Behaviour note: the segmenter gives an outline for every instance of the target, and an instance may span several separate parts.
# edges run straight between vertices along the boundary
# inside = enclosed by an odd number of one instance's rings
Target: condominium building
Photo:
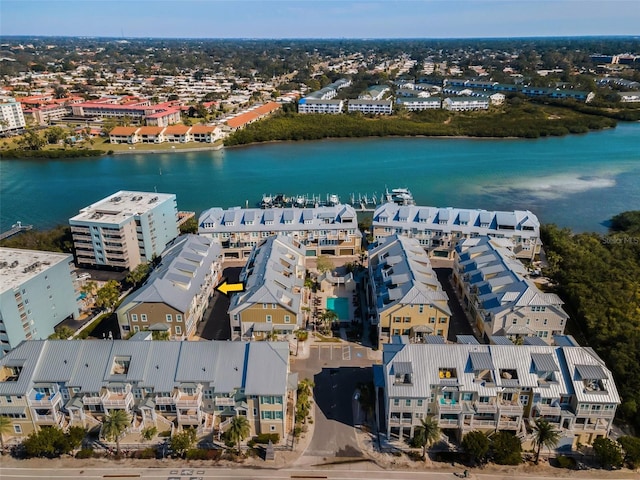
[[[297,378],[289,369],[289,345],[283,342],[238,342],[216,341],[184,342],[152,341],[150,332],[146,335],[141,332],[130,340],[77,341],[53,340],[24,342],[0,360],[0,414],[12,419],[13,435],[21,439],[44,426],[57,425],[64,429],[76,425],[91,430],[99,430],[106,415],[116,410],[124,410],[131,420],[125,434],[138,434],[145,428],[155,427],[160,432],[168,431],[172,434],[188,427],[195,428],[198,436],[225,431],[234,416],[245,416],[249,422],[251,435],[263,433],[279,433],[281,439],[292,430]]]
[[[434,109],[441,109],[441,101],[439,97],[429,97],[425,98],[415,97],[404,97],[396,99],[396,105],[401,106],[408,111],[418,111]]]
[[[213,143],[220,135],[220,129],[214,126],[198,125],[190,126],[178,125],[163,127],[152,126],[144,127],[128,127],[122,126],[113,128],[109,133],[110,143],[114,144],[159,143],[167,142],[176,143],[196,142]]]
[[[379,115],[384,114],[388,115],[392,113],[393,109],[393,100],[377,100],[357,99],[357,100],[348,100],[348,113],[359,112],[365,114],[370,114]]]
[[[0,357],[25,340],[46,338],[54,332],[54,327],[69,317],[77,318],[79,314],[77,299],[78,295],[74,285],[74,268],[72,255],[59,253],[8,248],[0,248]]]
[[[508,212],[420,206],[401,206],[394,203],[387,203],[379,206],[374,212],[372,225],[374,238],[378,240],[384,237],[398,233],[410,237],[416,238],[432,257],[453,260],[456,244],[467,238],[486,236],[509,239],[513,245],[512,249],[518,258],[533,260],[540,250],[539,228],[540,224],[536,216],[528,211],[518,211]]]
[[[484,110],[489,108],[490,101],[488,98],[469,96],[459,96],[455,97],[449,97],[444,99],[442,103],[442,108],[447,110],[454,111]]]
[[[344,101],[339,99],[333,99],[329,100],[309,98],[301,98],[298,103],[298,113],[305,114],[325,113],[328,114],[338,114],[343,112],[344,105]]]
[[[199,218],[199,234],[208,236],[221,243],[225,258],[247,258],[262,239],[278,234],[289,236],[305,246],[305,256],[332,255],[357,255],[361,249],[362,235],[357,226],[357,216],[353,206],[340,204],[333,206],[326,206],[311,208],[290,208],[244,209],[237,207],[226,210],[216,207],[204,211]]]
[[[369,273],[367,293],[367,302],[372,325],[377,325],[379,342],[388,343],[394,335],[406,335],[414,342],[423,342],[426,336],[435,335],[447,338],[451,314],[448,304],[448,298],[431,266],[428,255],[417,240],[397,235],[384,238],[369,254]]]
[[[530,278],[526,268],[504,244],[502,240],[483,237],[464,240],[456,248],[456,254],[453,271],[453,284],[462,301],[463,306],[486,339],[490,341],[493,336],[506,336],[515,341],[530,336],[538,336],[549,344],[555,335],[561,335],[564,331],[568,317],[562,307],[563,302],[556,294],[542,292]]]
[[[297,241],[282,234],[266,238],[255,247],[240,275],[240,280],[244,285],[244,291],[233,295],[228,311],[230,319],[232,334],[247,339],[263,339],[271,332],[290,332],[304,326],[306,318],[303,308],[309,305],[308,292],[303,288],[306,274],[305,263],[305,247]]]
[[[152,329],[168,332],[171,339],[189,339],[195,334],[197,325],[201,320],[222,274],[222,265],[221,248],[219,244],[208,238],[190,234],[178,237],[162,254],[161,262],[153,271],[143,286],[125,298],[116,312],[121,333],[121,338],[125,338],[132,333]]]
[[[111,267],[119,269],[132,269],[141,263],[151,261],[154,256],[160,256],[165,248],[178,234],[178,215],[175,195],[159,193],[119,191],[81,210],[79,214],[69,219],[77,264],[98,267]]]
[[[0,98],[0,137],[12,133],[17,133],[24,129],[26,125],[21,105],[20,103],[15,101],[15,99],[10,97],[6,98]]]
[[[381,428],[388,438],[410,438],[423,417],[433,417],[445,434],[459,439],[472,430],[480,430],[485,432],[510,431],[522,438],[526,448],[532,448],[531,426],[534,419],[542,418],[550,422],[560,433],[558,448],[576,447],[580,444],[591,444],[595,439],[609,434],[620,399],[611,373],[594,351],[574,344],[570,346],[522,346],[447,344],[443,345],[402,343],[384,344],[382,365],[374,367],[375,387],[384,391],[385,423]]]

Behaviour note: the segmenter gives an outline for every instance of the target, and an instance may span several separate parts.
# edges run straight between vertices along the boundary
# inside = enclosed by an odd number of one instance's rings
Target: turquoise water
[[[346,321],[350,320],[348,299],[340,297],[330,297],[326,299],[326,304],[327,309],[333,311],[338,315],[338,319],[342,321]]]
[[[530,140],[518,139],[382,138],[268,144],[206,152],[108,156],[95,159],[65,160],[0,160],[0,228],[4,231],[17,221],[44,229],[65,222],[80,209],[120,189],[176,193],[179,209],[200,212],[214,206],[224,207],[253,205],[260,201],[263,193],[310,194],[323,195],[334,192],[347,201],[352,193],[381,194],[385,187],[409,187],[419,205],[496,209],[530,209],[544,222],[552,222],[579,230],[604,230],[602,223],[620,211],[640,208],[640,123],[621,124],[615,129],[581,135]]]

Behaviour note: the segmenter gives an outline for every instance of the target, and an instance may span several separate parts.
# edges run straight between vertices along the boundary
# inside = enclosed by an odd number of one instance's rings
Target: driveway
[[[457,297],[450,281],[450,277],[452,273],[452,269],[448,268],[435,268],[434,270],[438,279],[449,298],[448,305],[452,314],[449,327],[448,338],[450,342],[457,342],[456,335],[474,335],[473,329],[469,323],[468,318]]]
[[[357,391],[356,385],[360,382],[372,382],[372,361],[368,359],[367,349],[359,345],[347,342],[333,343],[329,342],[323,343],[318,342],[311,344],[308,359],[293,358],[291,370],[299,373],[299,379],[311,378],[315,384],[314,391],[314,427],[313,436],[303,455],[307,457],[336,458],[355,458],[364,456],[358,447],[354,425],[362,422],[363,414],[360,410],[358,401],[354,398]]]
[[[207,340],[231,340],[231,329],[229,319],[227,312],[229,305],[230,299],[222,293],[215,291],[207,309],[204,314],[203,321],[197,326],[197,336]],[[226,278],[229,283],[234,283],[238,282],[241,267],[228,267],[223,270],[223,278]]]

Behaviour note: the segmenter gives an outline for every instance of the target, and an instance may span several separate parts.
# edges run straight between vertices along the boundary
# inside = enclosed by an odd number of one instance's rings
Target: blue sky
[[[601,35],[640,35],[640,0],[362,0],[357,1],[317,0],[265,0],[259,1],[237,0],[49,0],[0,0],[0,35],[52,35],[129,37],[254,38],[442,38]]]

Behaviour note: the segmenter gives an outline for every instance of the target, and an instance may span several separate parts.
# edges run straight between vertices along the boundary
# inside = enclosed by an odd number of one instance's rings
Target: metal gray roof
[[[288,378],[289,346],[287,342],[258,342],[254,343],[217,341],[183,342],[137,340],[47,340],[23,342],[0,360],[0,367],[10,364],[22,365],[22,370],[17,380],[0,382],[0,395],[26,395],[35,383],[64,383],[69,387],[79,387],[82,392],[99,392],[103,387],[133,383],[143,387],[153,388],[157,392],[171,392],[173,388],[186,384],[201,384],[218,392],[228,393],[243,387],[248,395],[285,395]],[[116,356],[131,358],[127,374],[113,375],[113,361]],[[56,371],[64,361],[68,360],[62,375]],[[72,355],[65,355],[70,347]]]
[[[504,336],[495,335],[491,337],[491,342],[496,345],[503,345],[510,346],[514,345],[513,343],[508,337]]]
[[[202,286],[214,263],[220,261],[221,253],[221,246],[210,239],[202,236],[190,234],[178,237],[163,253],[161,263],[151,274],[143,286],[126,298],[117,310],[118,316],[122,316],[132,308],[142,303],[163,303],[185,314],[189,309],[194,297],[201,291]]]
[[[413,373],[411,362],[393,362],[392,367],[393,373],[397,375],[400,375]]]
[[[598,380],[608,378],[601,366],[597,365],[574,365],[579,375],[582,380]]]
[[[461,344],[478,345],[480,344],[476,338],[472,335],[457,335],[456,338],[457,343]]]
[[[491,359],[491,356],[489,352],[475,352],[473,351],[469,354],[473,370],[477,371],[486,370],[494,370],[495,368]]]
[[[535,370],[539,372],[551,372],[560,370],[554,359],[553,355],[545,353],[532,353],[531,356],[534,366]]]
[[[421,304],[432,305],[448,315],[451,314],[447,303],[448,297],[442,288],[431,266],[429,258],[416,239],[398,235],[393,235],[380,239],[378,246],[369,253],[369,264],[370,274],[373,278],[376,286],[376,291],[378,314],[399,304]],[[385,303],[385,299],[390,299],[392,303]],[[391,285],[386,285],[390,281]]]
[[[232,296],[228,312],[231,316],[258,303],[276,304],[292,313],[298,325],[302,322],[301,302],[305,276],[305,263],[304,246],[290,237],[282,235],[267,237],[254,249],[240,276],[240,280],[245,282],[245,290]]]

